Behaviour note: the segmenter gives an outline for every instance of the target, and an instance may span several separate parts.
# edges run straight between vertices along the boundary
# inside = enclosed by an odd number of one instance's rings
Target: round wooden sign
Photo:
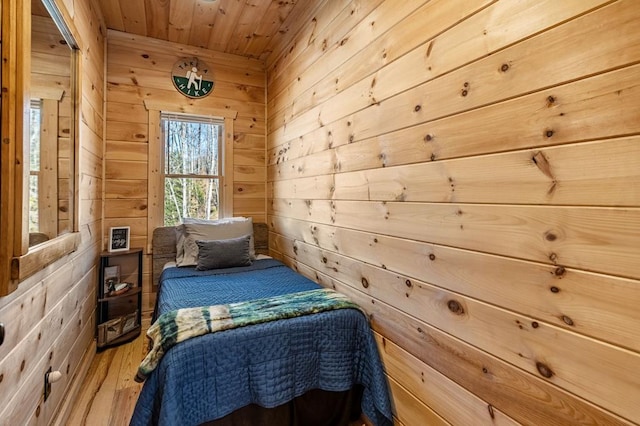
[[[172,81],[177,90],[189,98],[202,98],[208,96],[212,91],[214,87],[214,83],[212,74],[207,64],[195,58],[185,58],[177,61],[172,70]]]

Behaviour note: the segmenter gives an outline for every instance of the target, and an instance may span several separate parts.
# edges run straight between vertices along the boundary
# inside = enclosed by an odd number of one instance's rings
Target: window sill
[[[30,248],[27,254],[18,257],[14,257],[11,262],[11,279],[20,282],[39,271],[43,269],[50,264],[70,253],[76,251],[79,246],[81,241],[81,237],[79,232],[74,232],[59,236],[51,240]]]

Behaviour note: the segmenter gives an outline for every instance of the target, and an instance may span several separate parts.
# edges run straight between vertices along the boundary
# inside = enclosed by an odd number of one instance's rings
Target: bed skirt
[[[269,409],[253,404],[243,407],[220,419],[205,423],[201,426],[346,426],[361,418],[361,409],[362,387],[358,385],[348,391],[340,392],[332,392],[315,389],[285,404]]]

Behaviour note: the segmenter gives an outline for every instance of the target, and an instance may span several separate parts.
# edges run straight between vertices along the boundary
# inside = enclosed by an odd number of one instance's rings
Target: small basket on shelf
[[[110,343],[132,330],[137,326],[137,311],[121,317],[115,318],[98,325],[98,345],[105,345]]]

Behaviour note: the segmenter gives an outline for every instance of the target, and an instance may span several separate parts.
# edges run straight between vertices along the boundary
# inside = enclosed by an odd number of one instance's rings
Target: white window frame
[[[164,143],[161,125],[161,116],[162,112],[196,116],[204,116],[224,120],[224,130],[222,146],[222,179],[220,183],[221,198],[220,203],[222,208],[220,217],[233,217],[233,157],[234,121],[237,117],[237,111],[201,106],[196,106],[185,104],[181,105],[174,103],[150,100],[145,100],[144,103],[149,115],[148,128],[148,191],[147,252],[152,254],[152,235],[155,228],[164,226]]]
[[[166,180],[169,178],[180,179],[213,179],[217,181],[218,190],[217,193],[218,218],[222,218],[224,211],[224,186],[225,174],[223,158],[224,158],[224,120],[207,116],[196,116],[196,115],[161,112],[161,123],[163,147],[163,165],[162,170],[163,188],[165,188],[163,192],[163,223],[166,223]],[[167,161],[166,152],[168,135],[166,133],[168,127],[164,124],[168,121],[177,121],[198,124],[217,126],[219,131],[216,140],[217,147],[214,149],[218,151],[218,158],[216,166],[217,174],[206,175],[190,174],[167,174]]]

